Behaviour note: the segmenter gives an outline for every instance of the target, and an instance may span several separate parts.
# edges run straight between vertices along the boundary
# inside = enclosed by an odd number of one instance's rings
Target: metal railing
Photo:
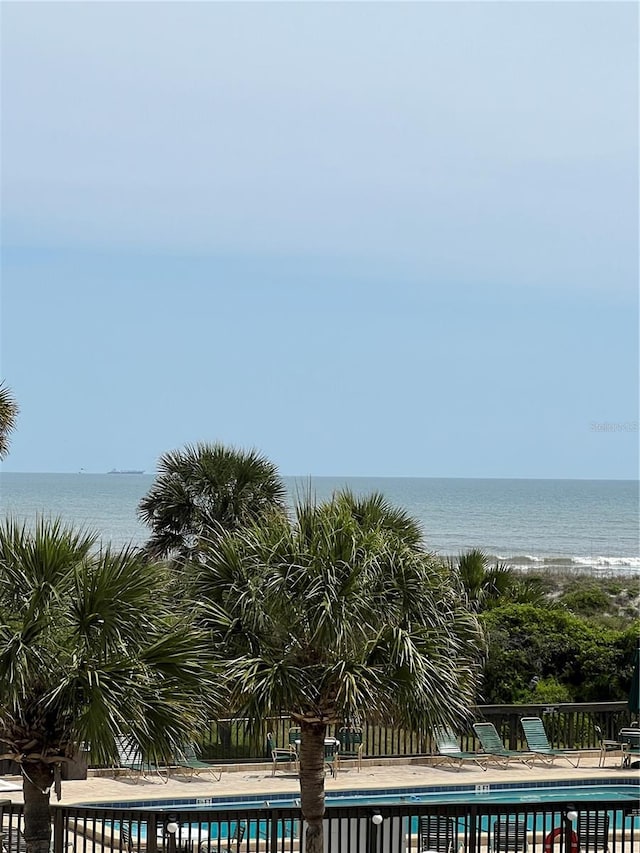
[[[503,849],[504,835],[497,830],[498,823],[510,819],[512,828],[521,823],[527,853],[580,853],[640,853],[640,809],[636,800],[621,801],[613,795],[578,802],[551,799],[544,803],[527,801],[515,804],[482,801],[488,786],[480,786],[482,791],[469,790],[466,802],[434,803],[412,802],[409,792],[404,803],[373,805],[328,806],[324,820],[324,853],[424,853],[426,840],[420,833],[424,817],[452,822],[455,853],[516,853],[516,847]],[[304,826],[299,809],[275,802],[260,808],[254,803],[234,808],[187,810],[178,806],[172,811],[153,808],[105,808],[53,805],[53,834],[52,853],[199,853],[304,853]],[[23,853],[23,805],[0,805],[0,831],[4,853]],[[580,836],[586,815],[601,817],[601,838]],[[634,784],[637,792],[637,779],[618,779],[619,783]]]
[[[524,744],[519,721],[524,716],[542,716],[552,746],[558,748],[598,748],[601,739],[595,727],[601,728],[603,738],[615,740],[620,729],[630,725],[632,718],[626,702],[575,704],[481,705],[472,710],[473,721],[492,721],[500,733],[506,746],[511,749],[523,748]],[[266,733],[271,730],[277,745],[288,745],[288,731],[292,724],[288,716],[263,720],[254,734],[246,719],[231,719],[212,721],[202,735],[199,746],[201,757],[217,764],[251,762],[267,760]],[[363,721],[363,755],[370,758],[409,757],[435,754],[436,748],[431,732],[419,732],[373,724]],[[85,754],[79,758],[76,767],[72,762],[64,765],[65,778],[86,778]],[[471,727],[461,734],[461,747],[468,751],[478,751],[479,745]],[[0,774],[14,775],[20,772],[18,766],[8,761],[0,761]],[[340,725],[336,725],[328,734],[336,736]]]
[[[542,716],[552,746],[564,748],[597,748],[601,742],[595,726],[600,728],[605,738],[614,739],[620,729],[631,724],[631,715],[625,702],[607,702],[603,703],[574,704],[481,705],[472,710],[473,721],[489,721],[494,723],[508,748],[514,749],[523,747],[523,736],[519,720],[525,716]],[[277,745],[288,744],[288,730],[292,723],[287,715],[262,721],[257,733],[249,734],[248,720],[242,719],[230,719],[211,722],[207,731],[203,733],[200,746],[203,757],[219,763],[233,763],[266,759],[266,733],[271,730]],[[408,757],[433,754],[436,750],[431,732],[422,732],[377,725],[362,721],[364,757]],[[470,725],[468,731],[461,733],[462,748],[473,752],[480,747]],[[340,724],[328,733],[336,737]]]

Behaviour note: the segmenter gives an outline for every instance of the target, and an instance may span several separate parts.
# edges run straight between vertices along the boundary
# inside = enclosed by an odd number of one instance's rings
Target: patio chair
[[[27,843],[23,832],[23,828],[16,826],[6,826],[0,819],[0,849],[1,853],[27,853]],[[64,851],[70,851],[73,853],[74,845],[72,841],[68,840],[62,844]],[[54,853],[53,837],[51,837],[50,853]]]
[[[624,759],[624,744],[618,740],[608,739],[604,739],[602,728],[595,724],[594,729],[598,737],[600,744],[599,767],[605,766],[607,757],[611,755],[620,757],[622,762]]]
[[[419,817],[418,853],[426,853],[426,851],[434,851],[434,853],[457,853],[461,846],[458,841],[457,819],[443,815],[434,814]]]
[[[134,848],[133,843],[130,826],[126,821],[123,821],[120,826],[119,835],[119,849],[128,853],[132,853]]]
[[[360,772],[362,766],[363,742],[363,733],[361,728],[349,726],[339,728],[338,737],[340,743],[339,750],[339,759],[355,759],[358,772]]]
[[[525,717],[520,720],[529,751],[546,762],[552,764],[556,758],[565,758],[573,767],[578,767],[580,761],[581,755],[580,751],[555,748],[551,747],[545,730],[543,720],[539,717]]]
[[[609,847],[609,813],[600,811],[578,812],[577,828],[578,846],[580,853],[608,853]]]
[[[494,724],[487,722],[473,723],[473,728],[481,744],[484,753],[493,757],[507,766],[513,761],[524,763],[530,769],[532,769],[534,757],[530,752],[525,752],[518,750],[511,750],[506,748]]]
[[[208,772],[212,774],[218,782],[221,778],[222,772],[221,768],[216,767],[200,759],[195,752],[193,745],[185,745],[182,750],[178,751],[174,757],[174,763],[171,768],[188,775],[190,782],[193,776]]]
[[[435,759],[436,767],[439,763],[450,764],[457,764],[458,772],[464,764],[474,764],[486,772],[488,761],[493,760],[492,756],[481,753],[462,751],[459,746],[457,738],[451,730],[444,728],[434,728],[434,735],[438,754]]]
[[[199,853],[238,853],[246,832],[246,822],[236,823],[231,836],[228,840],[227,846],[220,846],[220,841],[216,840],[210,840],[206,842],[202,842],[199,846]]]
[[[301,738],[301,730],[299,726],[294,726],[289,728],[288,735],[288,740],[289,746],[293,747],[297,753]]]
[[[622,766],[627,767],[632,767],[632,759],[636,759],[640,758],[640,728],[634,726],[621,729],[618,736],[620,741],[623,745],[623,751]]]
[[[324,744],[324,767],[329,769],[333,777],[337,778],[340,757],[339,753],[340,741],[334,738],[326,738]]]
[[[491,850],[495,853],[524,853],[527,849],[527,830],[526,817],[523,815],[510,815],[506,816],[498,816],[493,824],[492,839],[492,843]]]
[[[297,773],[298,769],[298,756],[296,750],[291,746],[284,748],[279,748],[275,746],[273,735],[270,731],[266,736],[267,740],[267,751],[272,760],[272,776],[274,776],[279,765],[287,762],[290,770],[293,764]]]
[[[18,827],[11,827],[2,828],[0,832],[0,842],[2,853],[26,853],[27,847],[23,834]]]

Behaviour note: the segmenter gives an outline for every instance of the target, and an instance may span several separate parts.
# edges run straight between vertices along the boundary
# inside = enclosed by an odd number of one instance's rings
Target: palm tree
[[[489,557],[481,549],[473,548],[449,561],[450,567],[458,571],[468,605],[474,612],[480,612],[507,603],[526,603],[540,605],[545,601],[544,589],[539,578],[520,577],[511,565],[498,561],[492,564]]]
[[[174,602],[167,599],[165,573],[134,549],[95,550],[95,536],[62,525],[59,521],[38,519],[32,531],[7,519],[0,527],[0,753],[21,765],[24,797],[24,831],[28,853],[48,853],[50,842],[49,790],[53,786],[60,796],[60,766],[76,753],[82,741],[89,744],[93,761],[109,765],[117,760],[116,737],[126,734],[153,761],[167,760],[176,746],[194,737],[213,702],[210,647],[201,632],[191,627],[191,620],[176,611]]]
[[[10,391],[4,383],[0,383],[0,460],[7,456],[9,448],[9,436],[13,432],[19,411],[19,408]]]
[[[476,617],[463,606],[456,579],[416,541],[417,525],[378,495],[358,500],[348,493],[338,493],[327,503],[316,505],[308,498],[297,505],[293,520],[280,513],[236,532],[228,532],[207,544],[198,566],[192,567],[197,592],[206,607],[205,618],[213,640],[224,653],[232,703],[242,715],[256,721],[285,710],[301,729],[300,766],[301,810],[307,825],[305,844],[306,853],[319,853],[323,850],[322,821],[324,810],[324,740],[328,725],[359,717],[392,725],[403,724],[419,731],[436,724],[456,725],[467,716],[471,702],[481,636]]]
[[[146,546],[147,552],[154,557],[178,556],[184,559],[193,556],[202,537],[213,537],[220,529],[233,530],[275,509],[285,510],[286,490],[274,464],[254,450],[245,451],[227,447],[220,443],[200,443],[166,453],[159,459],[157,479],[139,505],[139,518],[151,528],[151,536]]]

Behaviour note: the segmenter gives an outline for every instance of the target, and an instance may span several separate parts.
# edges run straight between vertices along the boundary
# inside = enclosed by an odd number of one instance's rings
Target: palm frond
[[[9,449],[10,437],[15,428],[17,419],[19,412],[19,407],[13,395],[4,382],[0,383],[0,460],[7,456]]]

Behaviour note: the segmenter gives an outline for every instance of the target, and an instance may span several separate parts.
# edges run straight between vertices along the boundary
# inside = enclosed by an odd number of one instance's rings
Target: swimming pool
[[[421,803],[510,803],[543,802],[561,799],[582,801],[610,799],[619,801],[638,800],[640,793],[640,782],[635,777],[614,780],[606,779],[585,780],[579,784],[568,785],[563,781],[512,784],[506,783],[436,787],[401,788],[385,791],[378,789],[356,791],[332,792],[326,796],[325,806],[372,806],[397,805],[410,802]],[[299,808],[299,799],[289,794],[270,794],[268,798],[258,795],[247,796],[241,800],[231,797],[214,797],[93,803],[92,807],[127,808],[160,811],[195,811],[220,809],[229,810],[252,808]]]
[[[367,810],[367,815],[380,808],[382,814],[401,809],[403,833],[417,834],[419,816],[430,804],[453,810],[458,832],[466,836],[472,821],[479,833],[489,833],[501,806],[505,806],[505,814],[517,806],[526,817],[527,832],[548,835],[561,821],[559,804],[569,804],[578,811],[590,802],[615,803],[615,808],[608,811],[612,830],[640,829],[640,815],[635,814],[640,796],[640,785],[636,779],[602,780],[586,780],[581,784],[554,782],[507,784],[503,783],[433,788],[334,792],[326,798],[327,819],[346,820],[351,823],[368,823],[369,818],[356,815],[356,810]],[[286,811],[299,809],[299,799],[288,794],[270,795],[269,800],[257,797],[240,800],[226,797],[100,804],[94,806],[133,809],[139,817],[130,823],[131,836],[145,843],[147,830],[144,812],[157,813],[158,839],[161,844],[168,814],[173,813],[177,828],[177,841],[183,847],[199,848],[204,841],[217,842],[221,839],[230,839],[243,825],[249,838],[268,838],[275,831],[276,838],[296,838],[300,831],[300,820]],[[120,822],[116,819],[108,822],[115,831],[119,831]],[[345,819],[343,810],[348,807],[351,811]],[[198,821],[195,812],[200,812]]]

